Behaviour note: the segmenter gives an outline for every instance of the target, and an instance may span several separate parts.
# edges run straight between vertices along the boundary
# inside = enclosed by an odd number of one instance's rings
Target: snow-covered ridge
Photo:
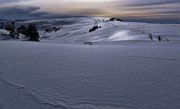
[[[127,41],[149,41],[148,36],[150,34],[154,35],[154,40],[157,40],[157,36],[160,35],[170,40],[179,40],[180,38],[180,25],[178,24],[153,24],[145,23],[127,22],[123,22],[115,21],[109,22],[108,19],[100,18],[79,18],[79,19],[70,25],[62,25],[59,22],[59,26],[62,27],[62,30],[56,32],[41,34],[42,38],[44,37],[47,38],[51,39],[51,41],[61,42],[68,43],[81,42],[79,43],[86,42],[99,42],[104,43],[102,42],[107,42],[112,43],[110,42]],[[89,32],[90,29],[97,25],[102,27],[92,32]]]
[[[148,37],[149,33],[153,35],[154,41],[157,41],[157,36],[162,36],[162,38],[174,41],[180,40],[180,24],[153,24],[147,23],[129,22],[113,21],[109,21],[109,18],[84,17],[79,17],[75,18],[69,18],[53,19],[39,20],[27,21],[17,22],[16,25],[18,26],[23,24],[24,25],[31,23],[33,23],[37,24],[41,38],[40,40],[43,41],[47,42],[68,43],[82,43],[86,42],[101,43],[116,43],[124,41],[137,41],[146,42],[151,40]],[[59,29],[56,31],[46,32],[44,31],[48,28],[52,28],[54,27]],[[89,32],[90,29],[94,27],[94,26],[98,26],[101,27],[95,30],[96,31]]]

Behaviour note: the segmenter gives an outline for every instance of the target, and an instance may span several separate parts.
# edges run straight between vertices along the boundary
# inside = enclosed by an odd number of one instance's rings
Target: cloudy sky
[[[15,12],[20,11],[17,13],[25,15],[27,12],[27,14],[38,15],[38,13],[41,15],[47,13],[55,14],[74,15],[79,15],[100,16],[114,16],[123,18],[128,19],[148,19],[153,20],[153,19],[174,20],[178,20],[180,17],[180,0],[0,0],[0,14],[6,15],[15,13],[18,14]]]

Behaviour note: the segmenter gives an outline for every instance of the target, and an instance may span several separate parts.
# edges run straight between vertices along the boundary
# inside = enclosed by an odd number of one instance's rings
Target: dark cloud
[[[0,19],[2,18],[15,19],[29,19],[50,18],[54,18],[72,16],[112,16],[121,17],[125,19],[137,20],[141,20],[143,19],[155,21],[156,18],[159,22],[161,18],[163,22],[164,21],[177,21],[180,17],[180,0],[113,0],[108,2],[104,2],[102,1],[97,3],[84,1],[83,6],[79,6],[80,1],[72,0],[68,0],[68,2],[64,2],[67,0],[31,0],[34,2],[26,2],[25,5],[21,2],[21,3],[17,1],[23,1],[21,0],[0,0]],[[6,4],[11,3],[11,6],[10,6]],[[25,1],[32,1],[30,0],[22,0]],[[7,5],[2,5],[5,4]],[[19,6],[16,5],[18,4]]]
[[[16,6],[13,6],[9,7],[1,7],[0,10],[0,19],[33,19],[40,18],[42,16],[48,14],[44,12],[39,12],[37,11],[41,8],[37,7],[32,7]]]
[[[10,7],[4,7],[2,8],[1,6],[0,11],[0,19],[9,19],[14,20],[12,19],[16,20],[19,19],[23,20],[27,20],[30,19],[28,20],[39,19],[49,19],[53,18],[68,17],[80,17],[77,15],[70,15],[56,14],[45,12],[39,11],[40,7],[20,6],[12,6]]]

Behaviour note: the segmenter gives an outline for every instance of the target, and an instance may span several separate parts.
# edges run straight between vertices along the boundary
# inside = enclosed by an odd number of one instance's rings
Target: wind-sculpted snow
[[[180,38],[180,31],[179,33],[180,25],[178,24],[156,24],[144,23],[128,22],[112,21],[108,21],[108,19],[102,18],[88,18],[84,17],[84,18],[71,19],[63,20],[59,20],[57,24],[63,28],[60,31],[48,33],[43,33],[45,32],[41,31],[42,40],[45,41],[51,42],[66,43],[74,43],[93,42],[100,43],[107,42],[111,43],[115,42],[130,41],[141,41],[145,42],[149,41],[148,36],[150,34],[152,34],[154,38],[154,41],[157,41],[157,37],[160,35],[165,39],[172,40],[170,41],[179,40]],[[88,32],[92,27],[97,25],[102,27],[92,32]],[[64,24],[65,21],[69,21],[73,22],[73,23],[65,25]]]
[[[27,21],[23,21],[16,23],[16,26],[22,25],[27,25],[34,22],[37,26],[41,37],[41,42],[35,42],[21,41],[23,37],[14,41],[9,35],[8,31],[0,29],[0,40],[12,40],[10,41],[0,41],[0,109],[180,109],[180,66],[180,25],[176,24],[150,24],[144,23],[111,21],[107,18],[77,17],[79,18],[68,18],[40,20]],[[170,41],[157,42],[157,37],[158,35],[169,40]],[[147,36],[152,33],[154,41],[150,41]],[[90,45],[82,45],[86,43]],[[96,27],[96,29],[91,28]],[[46,32],[44,31],[50,29]]]
[[[157,41],[157,37],[160,35],[163,39],[173,41],[179,41],[180,39],[180,24],[159,24],[143,23],[131,22],[113,21],[109,21],[109,18],[85,17],[70,17],[68,18],[50,19],[20,21],[16,22],[16,27],[20,26],[21,25],[27,25],[31,23],[35,23],[38,27],[38,28],[41,38],[40,40],[44,42],[68,43],[72,44],[77,43],[91,42],[96,43],[101,43],[105,44],[110,43],[110,44],[127,41],[131,41],[138,42],[136,41],[145,42],[149,42],[150,40],[147,36],[152,33],[154,41]],[[45,30],[49,28],[54,28],[54,26],[57,30],[46,32]],[[96,26],[100,27],[95,30],[91,32],[89,32],[89,30]],[[4,36],[0,36],[0,40],[5,39],[10,39],[7,36],[4,38]],[[0,32],[1,33],[2,29]]]
[[[43,43],[16,41],[0,41],[0,108],[5,109],[63,109],[180,109],[180,103],[179,99],[180,93],[180,73],[179,75],[180,67],[180,44],[175,42],[153,43],[136,43],[136,44],[129,42],[125,44],[115,45],[95,45],[91,46],[85,45],[61,44],[51,43]]]

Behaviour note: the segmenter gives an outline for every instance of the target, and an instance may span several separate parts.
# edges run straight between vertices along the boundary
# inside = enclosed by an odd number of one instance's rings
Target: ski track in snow
[[[137,106],[137,103],[131,104],[133,103],[127,102],[121,103],[117,101],[104,101],[98,102],[100,101],[92,101],[96,103],[91,103],[89,99],[76,99],[74,103],[67,103],[69,102],[64,100],[60,101],[59,102],[60,97],[56,102],[51,102],[50,100],[41,98],[38,94],[38,92],[27,87],[22,85],[17,85],[9,82],[1,78],[2,71],[1,73],[0,71],[0,83],[1,85],[4,84],[11,87],[11,88],[9,89],[14,88],[19,91],[18,92],[22,93],[23,90],[24,94],[19,96],[29,96],[36,102],[41,105],[45,106],[47,105],[51,107],[57,109],[107,109],[111,108],[116,109],[139,109],[135,106]],[[0,104],[0,109],[5,109],[2,106],[1,101]],[[25,100],[30,100],[28,99],[27,99]],[[50,109],[49,107],[47,108]],[[125,98],[127,98],[126,96]],[[55,99],[54,97],[53,99]]]
[[[26,94],[23,96],[30,96],[34,101],[35,102],[39,103],[37,104],[45,105],[49,105],[50,107],[64,109],[70,109],[70,108],[61,102],[59,102],[56,104],[49,101],[45,99],[43,99],[40,97],[39,96],[36,91],[33,90],[29,88],[22,85],[17,85],[9,82],[3,79],[2,78],[1,76],[2,72],[0,72],[0,83],[3,84],[4,84],[11,87],[12,88],[13,88],[17,89],[19,92],[22,91]],[[0,104],[0,109],[2,108],[3,109],[1,103]],[[22,96],[24,95],[19,95]],[[9,91],[11,91],[10,89]]]
[[[33,90],[24,86],[18,85],[13,84],[1,78],[0,79],[0,83],[3,84],[7,85],[13,88],[15,88],[20,91],[24,91],[26,97],[27,96],[31,96],[31,97],[34,101],[35,102],[36,102],[41,105],[48,105],[53,108],[58,109],[106,109],[106,105],[108,107],[107,109],[111,108],[116,109],[139,109],[135,107],[136,105],[133,107],[130,106],[134,104],[128,103],[127,102],[124,104],[119,102],[115,103],[117,102],[108,101],[110,102],[107,101],[98,102],[97,100],[95,104],[92,103],[88,100],[82,99],[84,100],[79,100],[79,99],[75,101],[79,101],[72,104],[70,104],[66,101],[62,101],[67,103],[63,103],[59,101],[56,103],[49,101],[49,100],[38,97],[39,96],[36,92],[35,94],[36,91],[31,91]],[[0,104],[0,109],[3,109],[1,103]],[[103,106],[102,107],[102,108],[99,107]],[[95,102],[94,100],[93,102]]]

